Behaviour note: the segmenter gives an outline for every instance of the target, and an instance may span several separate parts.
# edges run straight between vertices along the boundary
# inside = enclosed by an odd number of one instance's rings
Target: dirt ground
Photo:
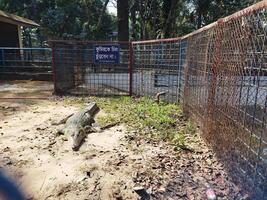
[[[58,121],[80,109],[80,105],[67,105],[64,100],[51,96],[51,85],[43,88],[43,83],[35,82],[30,82],[31,86],[35,85],[39,87],[40,93],[37,89],[31,94],[23,94],[28,97],[44,96],[52,98],[46,100],[28,99],[0,99],[0,167],[12,177],[29,199],[51,200],[56,199],[108,199],[142,199],[135,191],[136,187],[143,188],[148,194],[142,195],[144,199],[206,199],[206,185],[210,183],[219,199],[245,199],[246,195],[242,194],[238,186],[233,184],[223,166],[201,138],[198,132],[194,135],[186,135],[186,141],[191,149],[180,152],[176,152],[172,146],[162,142],[149,141],[139,136],[137,132],[127,130],[127,124],[120,124],[103,131],[89,134],[79,151],[75,152],[71,150],[67,136],[57,134],[57,126],[52,124]],[[16,95],[13,90],[2,89],[8,87],[2,85],[0,91],[0,97],[13,97],[21,93],[16,89]],[[24,88],[29,86],[27,82],[19,82],[19,84],[12,84],[13,89],[18,87]],[[98,115],[105,114],[103,110]]]

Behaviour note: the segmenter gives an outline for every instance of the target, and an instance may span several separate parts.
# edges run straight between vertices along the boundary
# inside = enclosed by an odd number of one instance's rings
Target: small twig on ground
[[[40,188],[40,191],[42,191],[43,186],[45,182],[47,175],[45,175],[43,182]]]
[[[119,124],[121,122],[113,122],[115,123],[111,123],[104,126],[99,129],[103,130],[108,129],[115,126]]]

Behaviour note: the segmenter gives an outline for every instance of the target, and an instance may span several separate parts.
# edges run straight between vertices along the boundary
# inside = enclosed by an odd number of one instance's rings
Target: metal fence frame
[[[52,55],[52,48],[26,48],[4,47],[0,47],[0,69],[1,75],[0,79],[9,80],[16,80],[17,74],[25,74],[25,80],[30,79],[30,75],[34,75],[43,74],[43,78],[47,72],[48,75],[51,71]],[[21,76],[23,79],[22,75]]]
[[[142,41],[132,42],[133,50],[133,61],[134,59],[133,68],[133,80],[131,84],[133,85],[133,94],[137,96],[141,96],[148,95],[155,97],[156,93],[163,93],[162,98],[167,101],[172,102],[179,102],[183,100],[183,98],[184,70],[183,70],[186,53],[186,48],[184,44],[187,40],[180,40],[180,38],[174,38],[172,39],[166,39],[156,40]]]
[[[182,62],[182,55],[180,50],[179,61],[179,82],[183,85],[178,88],[184,91],[177,93],[177,101],[182,101],[184,112],[194,118],[201,126],[204,138],[209,142],[219,157],[225,164],[236,181],[253,194],[252,199],[267,199],[267,121],[267,62],[265,50],[267,43],[267,1],[263,1],[202,28],[183,37],[177,38],[157,40],[133,42],[134,50],[134,59],[138,60],[134,65],[134,70],[141,70],[144,74],[148,72],[147,67],[150,63],[154,63],[153,53],[151,45],[186,42],[186,57],[185,62]],[[143,90],[143,95],[153,96],[156,92],[152,90],[150,84],[150,91]],[[176,100],[165,96],[165,101],[176,102]],[[140,53],[137,49],[141,47],[144,50]],[[132,83],[134,88],[135,82]],[[143,55],[147,55],[146,59]]]
[[[128,79],[129,89],[126,94],[140,96],[150,96],[154,97],[157,93],[161,93],[164,100],[173,103],[180,102],[183,106],[184,112],[194,118],[200,125],[204,137],[211,145],[219,157],[225,164],[234,178],[238,182],[251,193],[253,199],[267,199],[267,85],[267,62],[265,50],[267,46],[267,1],[263,1],[202,28],[183,37],[166,39],[130,42],[129,46]],[[55,57],[53,57],[54,73],[56,63],[54,63]],[[109,42],[93,42],[97,43],[111,43]]]
[[[57,94],[92,95],[131,95],[131,79],[132,51],[130,42],[99,41],[75,41],[55,40],[50,42],[52,49],[52,65],[54,76],[54,92]],[[93,45],[120,45],[120,62],[113,64],[99,64],[94,62],[93,57]],[[84,78],[77,78],[81,75]]]
[[[0,47],[0,67],[10,67],[14,66],[21,67],[36,65],[46,65],[50,66],[51,64],[51,53],[52,49],[50,48],[26,48],[6,47]]]

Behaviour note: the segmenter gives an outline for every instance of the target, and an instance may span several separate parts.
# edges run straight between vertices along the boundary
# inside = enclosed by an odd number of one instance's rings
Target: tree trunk
[[[202,26],[202,15],[200,11],[198,11],[198,12],[197,16],[198,14],[197,21],[197,29],[201,28]]]
[[[136,2],[133,2],[133,4],[130,10],[131,16],[131,26],[132,24],[131,29],[132,30],[131,33],[133,40],[137,40],[137,36],[136,31],[137,33],[136,20]]]
[[[168,10],[169,14],[168,12],[167,19],[165,21],[165,25],[163,29],[164,38],[168,38],[172,36],[172,28],[176,18],[175,11],[178,1],[176,0],[171,0],[170,3]]]
[[[153,26],[152,31],[153,31],[152,34],[152,38],[157,38],[157,23],[156,25],[157,19],[157,14],[156,16],[157,12],[156,13],[157,9],[157,6],[154,0],[151,5],[152,17],[153,18],[152,23],[152,28]]]
[[[87,30],[84,30],[88,33],[86,35],[88,38],[88,34],[90,19],[90,8],[91,4],[88,0],[84,0],[86,14],[87,20],[87,24],[85,28]]]
[[[100,26],[101,26],[102,20],[106,10],[107,5],[109,2],[109,0],[106,0],[104,4],[100,15],[98,21],[97,26],[97,30],[99,30]]]
[[[140,40],[144,40],[145,36],[144,38],[144,29],[145,29],[144,25],[145,27],[144,22],[144,11],[143,4],[143,0],[139,0],[139,5],[140,17],[139,15],[140,23]]]
[[[128,21],[129,15],[129,7],[128,0],[117,0],[117,8],[118,26],[118,40],[121,41],[129,41],[129,19]]]

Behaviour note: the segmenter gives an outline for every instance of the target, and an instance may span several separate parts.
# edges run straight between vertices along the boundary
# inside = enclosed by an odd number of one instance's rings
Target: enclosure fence
[[[188,46],[184,100],[184,108],[190,113],[195,114],[202,124],[204,134],[206,138],[231,170],[232,175],[242,183],[246,183],[247,188],[254,192],[255,198],[262,199],[267,199],[267,125],[266,121],[267,97],[267,57],[266,51],[267,37],[267,11],[266,13],[267,1],[262,2],[237,13],[233,15],[220,20],[209,27],[198,31],[188,36]]]
[[[101,42],[89,41],[85,42],[71,41],[51,41],[53,58],[52,65],[54,69],[54,73],[55,93],[64,93],[82,95],[80,94],[103,95],[125,95],[129,94],[130,86],[129,82],[130,82],[129,64],[130,60],[130,44],[127,42],[122,42],[118,43],[114,42]],[[96,45],[105,48],[107,46],[117,47],[120,49],[119,54],[119,60],[115,63],[99,63],[95,62],[94,57],[95,52],[94,51]]]
[[[25,48],[5,47],[0,47],[0,67],[17,67],[34,66],[32,65],[39,66],[51,66],[51,49],[49,48]]]
[[[154,97],[157,93],[162,93],[162,99],[171,102],[175,102],[183,100],[184,77],[185,77],[184,71],[184,67],[186,55],[187,40],[175,39],[166,39],[164,40],[159,40],[136,42],[132,42],[133,48],[133,56],[134,64],[132,72],[132,90],[133,94],[138,96],[149,95]]]
[[[51,80],[52,74],[51,66],[52,56],[50,48],[27,48],[5,47],[0,47],[0,80],[19,80],[17,79],[28,80],[32,79],[39,80]]]
[[[52,42],[53,48],[53,63],[55,76],[55,91],[88,94],[101,94],[147,96],[155,97],[159,92],[163,100],[174,103],[179,102],[183,105],[184,112],[199,122],[204,137],[227,166],[234,179],[251,192],[253,199],[267,199],[267,125],[266,121],[267,115],[267,1],[263,1],[180,38],[132,42],[120,44],[120,62],[113,64],[103,64],[93,63],[94,44],[112,44],[108,42],[76,42],[56,41]]]

